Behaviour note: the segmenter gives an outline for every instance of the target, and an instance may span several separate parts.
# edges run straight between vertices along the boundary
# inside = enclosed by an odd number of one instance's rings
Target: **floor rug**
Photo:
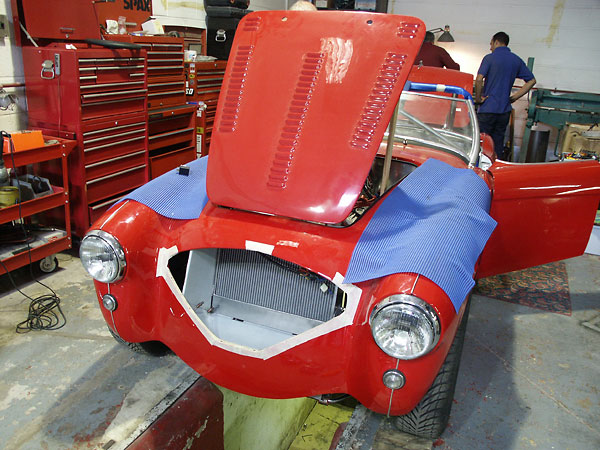
[[[473,292],[480,295],[509,302],[560,314],[571,315],[571,303],[565,262],[557,262],[490,277],[479,280]]]

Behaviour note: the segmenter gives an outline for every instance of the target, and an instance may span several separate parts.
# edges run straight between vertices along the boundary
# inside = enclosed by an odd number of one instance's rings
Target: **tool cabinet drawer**
[[[85,182],[87,193],[88,203],[94,203],[112,196],[118,193],[138,187],[145,183],[147,168],[145,164],[139,166],[120,171],[103,177],[90,180]]]
[[[85,164],[85,176],[86,180],[90,180],[102,177],[131,168],[146,164],[146,160],[147,154],[144,148],[135,152],[92,163]]]
[[[82,120],[96,119],[110,116],[140,112],[144,111],[146,107],[146,92],[131,96],[124,97],[112,96],[103,99],[97,98],[93,101],[83,102],[81,106],[81,116]]]
[[[176,146],[189,145],[193,144],[194,140],[194,134],[195,128],[193,127],[185,128],[149,136],[148,141],[148,147],[149,151],[164,148]]]
[[[131,58],[79,58],[78,63],[79,79],[82,86],[90,86],[117,83],[135,82],[140,80],[144,81],[144,76],[146,64],[144,57],[133,57]]]
[[[183,149],[177,150],[151,157],[150,160],[150,172],[151,178],[155,178],[165,173],[170,170],[194,160],[196,157],[196,147],[188,147]]]
[[[132,116],[125,118],[120,117],[116,120],[108,121],[105,120],[89,122],[84,125],[83,129],[81,142],[83,150],[84,160],[85,165],[93,164],[98,162],[141,151],[146,150],[147,127],[145,116],[141,116]]]

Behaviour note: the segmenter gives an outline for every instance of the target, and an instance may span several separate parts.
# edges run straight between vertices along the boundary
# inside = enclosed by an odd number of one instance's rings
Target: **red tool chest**
[[[207,62],[185,62],[186,70],[188,101],[193,102],[198,104],[198,111],[196,121],[198,144],[198,153],[203,156],[208,154],[216,109],[223,81],[227,61],[216,60]]]
[[[82,236],[92,222],[117,199],[133,189],[142,185],[149,180],[147,141],[147,98],[146,59],[144,50],[111,50],[93,47],[86,44],[68,44],[52,44],[46,47],[22,47],[29,114],[29,127],[42,129],[46,133],[74,139],[78,143],[69,160],[72,217],[75,234]]]
[[[184,71],[184,39],[167,36],[153,36],[109,35],[107,39],[140,45],[146,52],[148,91],[147,101],[148,109],[148,147],[150,158],[150,178],[154,178],[169,170],[196,158],[196,130],[194,124],[196,108],[186,104],[185,76]]]
[[[17,32],[17,42],[22,46],[30,127],[41,129],[46,133],[76,140],[77,144],[69,159],[73,232],[82,237],[92,222],[122,196],[155,177],[196,157],[196,106],[186,105],[184,65],[184,39],[165,36],[109,35],[100,33],[106,19],[127,18],[128,31],[140,30],[141,23],[151,16],[151,2],[140,2],[144,7],[133,12],[127,3],[72,2],[67,5],[58,0],[11,0],[14,22],[23,25]],[[29,46],[36,39],[36,46]]]

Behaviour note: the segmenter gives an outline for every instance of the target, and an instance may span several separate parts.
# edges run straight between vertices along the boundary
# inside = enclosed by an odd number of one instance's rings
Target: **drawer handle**
[[[181,85],[183,86],[185,82],[181,81],[179,82],[160,83],[153,84],[149,84],[147,88],[151,88],[161,86]]]
[[[114,178],[127,173],[141,169],[146,167],[146,164],[138,166],[128,169],[109,175],[92,180],[86,182],[86,185],[90,185],[99,182]]]
[[[130,66],[107,66],[91,67],[87,67],[79,68],[79,72],[86,71],[107,70],[129,70],[141,68],[143,69],[145,65],[134,65]]]
[[[151,136],[147,139],[151,140],[166,137],[177,134],[188,133],[186,132],[191,132],[195,129],[193,128],[187,128],[189,129],[178,130],[170,132],[157,135]]]
[[[147,123],[145,122],[136,122],[138,123],[127,124],[108,128],[104,128],[100,130],[96,130],[87,132],[85,132],[82,134],[84,138],[91,135],[105,132],[112,131],[129,127],[133,127],[137,126],[144,125]],[[85,139],[84,141],[84,145],[86,143]],[[145,131],[145,127],[143,130]]]
[[[149,97],[159,96],[174,95],[181,94],[185,94],[185,90],[181,90],[179,91],[169,91],[153,93],[149,93],[148,96]]]
[[[108,164],[121,160],[135,156],[146,153],[144,149],[140,151],[120,156],[94,163],[86,165],[85,164],[85,169],[87,169],[99,166],[106,164]]]
[[[140,57],[135,57],[137,58],[84,58],[78,59],[79,63],[95,63],[100,62],[98,63],[108,62],[125,61],[129,62],[130,61],[142,61],[145,59]]]
[[[127,195],[127,194],[120,196],[109,200],[104,202],[90,207],[92,210],[96,210],[104,207],[113,203],[115,203],[117,202]]]
[[[198,89],[197,93],[199,94],[197,95],[204,94],[213,93],[217,93],[221,92],[221,89],[211,90],[204,91],[200,89]]]
[[[94,75],[92,76],[81,76],[78,78],[82,81],[87,80],[96,80],[97,78],[98,77]]]
[[[109,136],[104,136],[87,140],[84,140],[83,143],[85,145],[109,139],[126,136],[129,136],[133,134],[140,133],[145,133],[145,128],[140,129],[132,130],[131,131],[115,134],[107,135]],[[107,130],[102,130],[105,131]]]
[[[175,62],[179,62],[179,61],[183,62],[183,56],[182,58],[178,58],[162,59],[158,59],[150,58],[148,59],[148,63],[167,62],[171,62],[171,63]]]
[[[154,48],[155,47],[170,47],[181,48],[183,51],[183,45],[179,44],[152,44]]]
[[[145,74],[143,73],[133,73],[129,74],[130,77],[134,77],[145,76]]]
[[[225,71],[210,71],[204,72],[197,72],[196,74],[197,76],[204,75],[224,75],[225,73]]]
[[[94,98],[110,96],[119,95],[130,94],[143,93],[147,92],[147,89],[136,89],[138,90],[134,90],[116,91],[103,93],[89,94],[83,94],[82,97],[84,99],[90,98]]]
[[[83,103],[82,105],[83,107],[90,106],[96,106],[106,104],[108,104],[126,102],[130,102],[134,100],[144,100],[147,98],[144,96],[142,97],[134,97],[123,99],[118,99],[102,101],[97,102]]]
[[[220,77],[216,78],[207,78],[197,79],[197,83],[199,84],[202,82],[220,81],[221,82],[223,81],[223,77]]]
[[[175,69],[183,69],[183,66],[157,66],[155,67],[148,67],[147,70],[158,70]]]
[[[181,52],[179,51],[147,51],[147,55],[169,55],[167,54],[174,55],[181,55]]]
[[[106,148],[112,147],[131,142],[134,142],[140,140],[145,139],[145,136],[139,136],[141,137],[137,137],[120,141],[90,148],[84,149],[84,153],[101,149]]]
[[[212,83],[210,84],[199,84],[197,87],[199,90],[203,88],[210,87],[219,87],[223,85],[220,83]]]
[[[85,89],[102,88],[107,87],[122,86],[126,86],[142,84],[145,82],[143,81],[132,81],[134,82],[113,83],[109,83],[99,84],[80,86],[80,89]]]

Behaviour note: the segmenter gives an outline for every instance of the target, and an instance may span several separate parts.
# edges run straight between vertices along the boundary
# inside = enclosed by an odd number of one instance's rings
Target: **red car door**
[[[490,214],[498,223],[482,254],[476,279],[581,255],[584,251],[588,241],[600,200],[600,162],[592,160],[554,163],[526,164],[516,164],[497,161],[488,171],[493,181],[493,195]]]

